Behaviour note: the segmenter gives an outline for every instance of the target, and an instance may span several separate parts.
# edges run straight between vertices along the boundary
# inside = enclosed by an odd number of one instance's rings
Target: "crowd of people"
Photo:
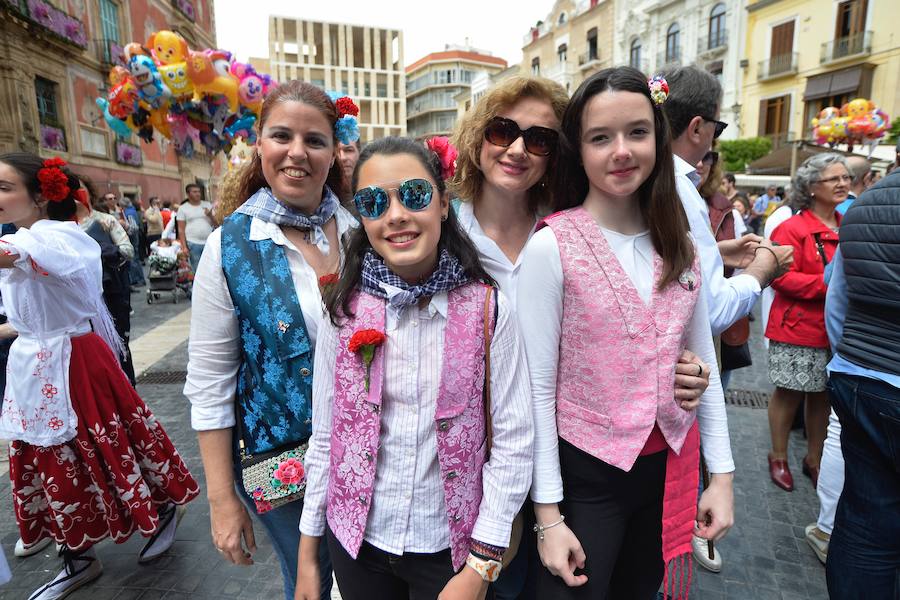
[[[92,545],[108,537],[120,543],[136,531],[149,538],[139,559],[150,562],[171,547],[183,508],[200,490],[160,424],[136,394],[128,344],[131,291],[145,279],[140,260],[149,258],[152,272],[182,261],[193,277],[188,375],[184,390],[198,435],[214,546],[229,563],[250,565],[256,548],[254,521],[263,527],[279,559],[286,599],[329,599],[334,574],[343,598],[682,598],[691,586],[691,557],[708,570],[723,568],[716,544],[734,524],[734,471],[724,396],[732,371],[750,365],[749,318],[761,297],[771,383],[769,473],[775,486],[794,489],[786,445],[801,405],[808,447],[801,469],[818,489],[822,511],[805,535],[825,566],[832,598],[889,597],[897,583],[900,420],[898,344],[900,181],[896,172],[875,185],[869,165],[836,153],[816,154],[801,165],[786,191],[771,187],[751,201],[722,170],[715,144],[728,125],[719,118],[722,89],[715,76],[694,67],[676,68],[651,79],[627,66],[592,74],[570,97],[560,85],[542,78],[512,77],[493,88],[462,118],[451,141],[387,137],[361,145],[337,135],[343,109],[318,87],[294,79],[272,89],[261,108],[256,149],[249,164],[225,177],[215,209],[193,183],[177,209],[151,198],[145,211],[112,193],[101,197],[61,161],[24,154],[0,155],[0,220],[19,229],[2,237],[0,291],[9,321],[0,331],[11,340],[10,371],[35,373],[32,379],[8,381],[0,422],[0,438],[12,440],[9,465],[21,538],[16,553],[24,556],[56,541],[65,567],[29,600],[59,599],[102,573]]]

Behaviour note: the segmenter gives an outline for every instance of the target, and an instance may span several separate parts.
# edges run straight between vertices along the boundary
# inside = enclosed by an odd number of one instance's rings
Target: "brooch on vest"
[[[688,291],[694,291],[696,285],[697,279],[695,275],[691,269],[687,269],[679,276],[678,281],[682,288]]]

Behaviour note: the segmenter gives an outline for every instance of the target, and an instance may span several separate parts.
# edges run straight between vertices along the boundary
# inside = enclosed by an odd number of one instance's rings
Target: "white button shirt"
[[[184,393],[191,403],[191,422],[194,429],[199,431],[229,428],[235,425],[234,405],[238,371],[241,359],[240,329],[221,263],[221,228],[217,228],[209,237],[199,263],[193,286],[188,372]],[[285,247],[287,260],[312,347],[324,312],[317,275],[298,249],[285,237],[279,226],[254,217],[251,222],[249,237],[251,241],[270,239],[276,244]],[[357,223],[353,216],[340,206],[335,214],[339,239]]]
[[[379,446],[373,495],[364,540],[391,554],[439,552],[451,546],[443,485],[438,460],[434,417],[442,367],[448,299],[447,292],[435,295],[426,307],[411,306],[400,312],[386,311],[385,367]],[[521,506],[531,484],[533,431],[528,376],[517,325],[506,298],[500,293],[497,321],[491,345],[491,375],[493,444],[490,461],[483,467],[483,495],[472,537],[486,544],[508,547],[512,521]],[[321,536],[324,532],[336,356],[338,330],[327,320],[322,323],[315,355],[313,394],[313,433],[305,460],[308,482],[299,530],[306,535]]]
[[[499,247],[494,240],[485,234],[474,214],[474,208],[471,202],[461,202],[457,212],[461,227],[476,247],[482,265],[496,282],[500,290],[506,294],[512,309],[515,313],[517,300],[516,288],[524,251],[520,252],[514,264]],[[525,244],[534,235],[534,225]]]
[[[711,229],[707,205],[696,188],[690,176],[695,173],[696,169],[677,155],[673,155],[676,177],[676,187],[689,222],[690,229],[700,256],[703,285],[701,289],[706,299],[709,311],[709,319],[713,335],[717,335],[729,327],[739,318],[748,314],[763,290],[756,278],[746,274],[738,274],[726,279],[724,275],[724,264]]]

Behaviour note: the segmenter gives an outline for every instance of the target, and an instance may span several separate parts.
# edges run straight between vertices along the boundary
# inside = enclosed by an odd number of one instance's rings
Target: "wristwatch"
[[[490,560],[479,558],[469,553],[466,560],[466,565],[476,571],[485,582],[493,582],[497,580],[502,568],[502,563],[495,560]]]

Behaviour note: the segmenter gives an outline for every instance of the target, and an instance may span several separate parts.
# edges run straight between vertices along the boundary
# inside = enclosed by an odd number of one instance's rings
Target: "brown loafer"
[[[778,459],[769,454],[768,457],[769,470],[770,476],[775,485],[789,492],[793,491],[794,487],[794,481],[786,459]]]
[[[809,457],[807,456],[803,458],[802,469],[802,473],[811,479],[814,488],[817,488],[817,482],[820,470],[820,466],[814,466],[808,462]]]

